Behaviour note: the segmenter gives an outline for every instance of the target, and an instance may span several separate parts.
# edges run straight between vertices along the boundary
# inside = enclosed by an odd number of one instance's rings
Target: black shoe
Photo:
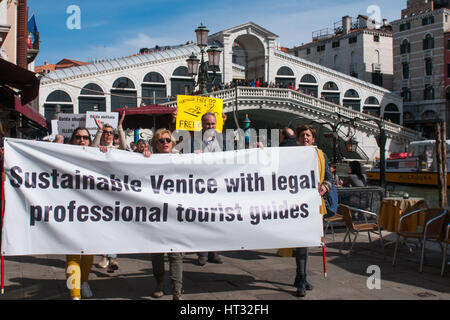
[[[306,288],[304,284],[298,287],[295,295],[298,297],[305,297],[306,295]]]
[[[215,254],[215,255],[208,258],[208,262],[219,264],[222,264],[223,262],[221,258],[218,254]]]
[[[305,281],[305,289],[309,291],[313,290],[313,287],[309,282]],[[296,278],[293,285],[294,287],[298,287],[299,285],[299,281],[297,277]]]

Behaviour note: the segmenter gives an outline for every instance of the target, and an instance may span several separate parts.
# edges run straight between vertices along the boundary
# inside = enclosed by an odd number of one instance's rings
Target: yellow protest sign
[[[202,129],[201,119],[204,114],[210,112],[215,114],[217,119],[216,129],[219,133],[223,131],[223,120],[222,116],[223,110],[223,100],[221,99],[212,98],[196,96],[188,96],[178,95],[177,100],[177,107],[178,107],[176,123],[176,130],[201,131]]]

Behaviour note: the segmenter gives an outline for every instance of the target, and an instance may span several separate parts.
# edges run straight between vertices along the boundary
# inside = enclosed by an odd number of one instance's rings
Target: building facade
[[[333,29],[324,29],[314,32],[312,42],[290,49],[289,53],[301,58],[327,67],[382,87],[392,91],[393,68],[392,51],[392,34],[390,26],[386,24],[385,19],[382,24],[367,17],[360,14],[355,20],[347,16],[343,17],[341,22],[335,23]]]
[[[39,135],[45,135],[46,131],[46,124],[44,118],[36,111],[39,109],[37,96],[39,91],[39,82],[34,73],[30,71],[34,69],[34,61],[39,51],[39,35],[33,19],[30,25],[33,30],[29,30],[29,25],[27,0],[0,0],[0,54],[1,64],[0,75],[2,78],[0,85],[0,119],[8,136],[13,137],[35,137]]]
[[[434,121],[438,119],[448,119],[447,102],[447,89],[448,79],[447,62],[448,38],[447,33],[450,27],[450,13],[448,1],[411,0],[407,2],[407,8],[403,10],[401,19],[392,22],[394,46],[394,92],[401,95],[404,101],[404,125],[412,129],[421,131],[425,137],[434,138]]]

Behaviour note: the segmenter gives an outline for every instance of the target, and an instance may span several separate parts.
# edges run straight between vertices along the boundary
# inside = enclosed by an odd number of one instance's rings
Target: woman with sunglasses
[[[118,123],[119,145],[114,145],[114,141],[115,131],[111,125],[107,124],[102,124],[100,120],[93,116],[97,126],[98,130],[94,139],[93,146],[95,147],[99,147],[102,152],[107,152],[108,148],[113,148],[123,150],[127,150],[127,145],[124,131],[122,125],[127,111],[123,111]]]
[[[94,116],[93,116],[97,126],[98,130],[95,137],[92,145],[99,148],[103,153],[107,153],[110,148],[122,150],[127,150],[127,145],[124,131],[122,125],[127,111],[123,111],[119,120],[118,125],[119,141],[119,145],[114,145],[114,139],[115,133],[114,129],[111,125],[107,124],[103,124]],[[112,273],[120,268],[117,259],[117,254],[105,254],[102,258],[98,265],[99,267],[104,268],[108,268],[108,272]]]
[[[182,288],[183,258],[183,253],[167,253],[169,260],[169,270],[170,278],[172,282],[173,300],[181,300]],[[166,129],[161,129],[156,131],[152,140],[152,145],[154,154],[163,154],[172,153],[175,145],[175,140],[170,131]],[[162,297],[164,294],[163,290],[164,286],[164,253],[152,253],[152,261],[153,273],[157,283],[156,288],[152,294],[153,297],[158,298]]]
[[[93,264],[93,255],[66,255],[66,277],[72,279],[70,289],[70,294],[73,300],[79,300],[82,298],[89,298],[93,295],[87,280]],[[88,130],[82,126],[74,130],[70,140],[69,144],[87,147],[91,146],[92,140]]]

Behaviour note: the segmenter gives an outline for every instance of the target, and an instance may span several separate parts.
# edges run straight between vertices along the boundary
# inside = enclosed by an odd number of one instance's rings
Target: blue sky
[[[64,58],[86,61],[97,59],[119,57],[137,53],[141,47],[149,47],[180,44],[196,40],[194,31],[202,21],[209,29],[211,34],[238,25],[251,21],[278,35],[281,46],[290,47],[311,41],[312,32],[320,29],[333,27],[333,23],[340,20],[345,14],[355,18],[358,14],[372,15],[376,16],[376,12],[368,9],[379,8],[381,18],[393,21],[400,18],[401,10],[406,7],[406,0],[282,0],[235,0],[219,1],[159,0],[94,0],[28,0],[30,14],[35,13],[41,41],[41,50],[36,60],[36,65],[41,65],[45,62],[55,63]],[[73,16],[65,11],[71,4],[80,7],[81,29],[67,29],[67,21]]]

